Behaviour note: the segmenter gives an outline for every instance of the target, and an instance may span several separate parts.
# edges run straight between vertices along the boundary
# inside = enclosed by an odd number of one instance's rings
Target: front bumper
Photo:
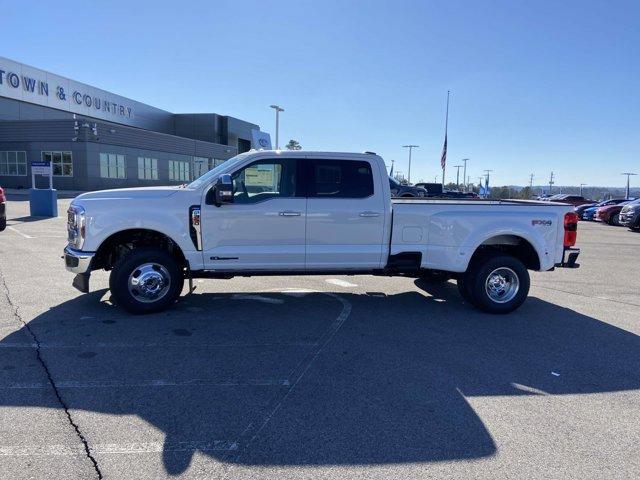
[[[633,227],[640,224],[640,213],[630,212],[626,212],[619,215],[619,220],[621,225],[629,227]]]
[[[80,274],[89,273],[92,261],[95,256],[95,252],[87,252],[76,250],[68,246],[64,250],[64,254],[65,266],[67,270],[73,273]]]
[[[562,262],[555,265],[556,267],[565,268],[579,268],[580,264],[576,263],[578,257],[580,253],[580,248],[565,247],[563,253]]]

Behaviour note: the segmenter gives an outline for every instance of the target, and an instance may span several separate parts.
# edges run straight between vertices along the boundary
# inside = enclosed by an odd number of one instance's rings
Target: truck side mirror
[[[212,189],[214,197],[214,204],[219,207],[224,204],[228,204],[233,203],[234,199],[233,190],[233,184],[232,179],[230,174],[222,174],[218,179],[213,189]]]

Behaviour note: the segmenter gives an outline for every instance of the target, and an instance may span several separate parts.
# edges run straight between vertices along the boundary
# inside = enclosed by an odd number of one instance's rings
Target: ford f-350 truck
[[[68,244],[63,253],[67,270],[77,274],[72,284],[83,292],[88,292],[91,270],[109,269],[111,296],[119,306],[132,313],[156,312],[170,307],[182,293],[185,279],[202,278],[229,278],[235,276],[274,275],[351,274],[398,275],[436,280],[456,279],[462,297],[479,309],[492,313],[507,313],[519,307],[526,298],[530,285],[528,270],[548,271],[558,267],[577,267],[578,248],[574,248],[578,219],[571,206],[547,202],[460,200],[392,199],[384,160],[375,154],[310,152],[252,151],[234,157],[185,186],[116,189],[86,193],[74,199],[68,211]]]

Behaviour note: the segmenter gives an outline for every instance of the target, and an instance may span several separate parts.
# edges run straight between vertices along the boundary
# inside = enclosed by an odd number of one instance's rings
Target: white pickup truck
[[[521,306],[529,291],[529,270],[548,271],[560,266],[575,267],[579,251],[575,246],[577,218],[571,206],[546,202],[461,200],[391,199],[388,173],[382,158],[374,154],[308,152],[254,151],[235,156],[186,186],[117,189],[85,193],[74,199],[68,211],[68,244],[64,253],[66,269],[77,274],[72,284],[81,291],[88,292],[90,271],[98,269],[110,270],[110,289],[116,304],[135,314],[164,310],[179,298],[186,278],[192,291],[192,279],[261,275],[350,274],[398,275],[439,281],[454,278],[465,300],[489,313],[507,313]]]

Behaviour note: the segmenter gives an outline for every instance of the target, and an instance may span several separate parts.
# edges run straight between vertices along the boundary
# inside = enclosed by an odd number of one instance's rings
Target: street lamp
[[[411,183],[411,165],[412,149],[415,148],[419,148],[419,146],[417,145],[403,145],[403,148],[409,148],[409,157],[408,176],[408,183]]]
[[[580,186],[580,196],[583,196],[583,186],[585,186],[588,184],[581,183]]]
[[[467,178],[466,171],[467,173],[467,161],[470,159],[466,158],[461,160],[464,162],[463,179],[463,184]],[[463,190],[466,194],[467,187],[465,183],[464,190]]]
[[[627,177],[626,190],[626,194],[625,198],[628,199],[630,198],[630,176],[634,176],[638,174],[637,173],[633,173],[627,172],[626,173],[622,173],[622,175],[626,175]]]
[[[458,191],[460,190],[459,185],[459,178],[460,168],[462,168],[462,165],[454,165],[454,168],[457,168],[456,181],[456,187]]]
[[[269,107],[275,109],[276,115],[276,120],[275,141],[275,145],[277,151],[279,148],[279,114],[280,112],[284,112],[284,109],[277,105],[272,105]]]

